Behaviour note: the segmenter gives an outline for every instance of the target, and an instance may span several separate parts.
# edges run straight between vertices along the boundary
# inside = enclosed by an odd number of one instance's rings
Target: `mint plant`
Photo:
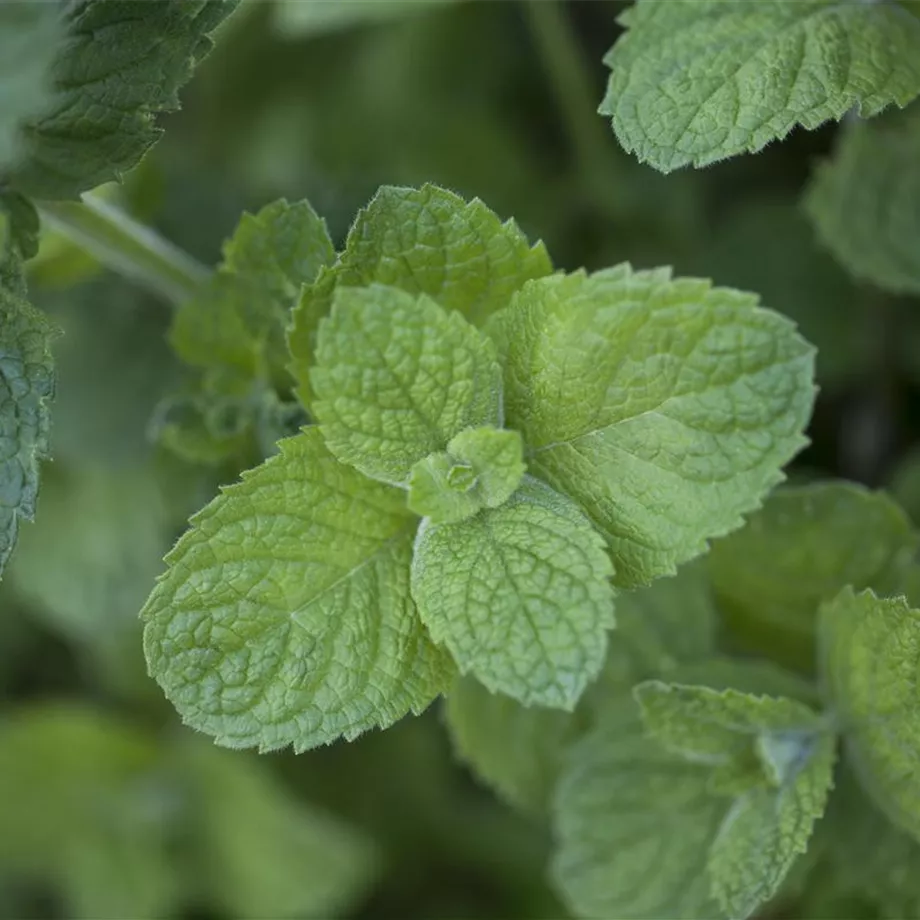
[[[919,8],[915,0],[570,4],[525,0],[517,4],[195,0],[0,4],[0,600],[0,788],[16,790],[0,807],[0,916],[236,918],[315,916],[674,918],[920,918],[920,787],[916,778],[920,578],[914,398],[917,385]],[[585,57],[585,36],[607,28],[612,46],[602,62]]]

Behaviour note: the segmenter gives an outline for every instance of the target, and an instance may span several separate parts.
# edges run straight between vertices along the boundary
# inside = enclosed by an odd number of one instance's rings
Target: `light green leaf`
[[[0,104],[0,172],[15,164],[25,141],[21,129],[26,120],[40,115],[51,99],[51,67],[64,34],[60,8],[52,3],[7,2],[0,5]]]
[[[566,901],[576,915],[601,920],[624,918],[631,920],[661,920],[666,917],[687,920],[713,920],[723,915],[711,895],[707,866],[709,846],[718,832],[731,801],[708,794],[709,768],[682,761],[645,736],[634,703],[628,698],[608,707],[604,722],[571,750],[555,796],[554,819],[557,847],[550,870]]]
[[[525,811],[539,814],[545,810],[561,769],[564,751],[582,727],[582,720],[568,713],[536,706],[527,707],[505,695],[492,693],[471,676],[457,679],[447,696],[445,706],[446,723],[455,752],[471,768],[475,775],[511,805]]]
[[[447,310],[457,310],[475,325],[481,325],[491,314],[507,306],[512,294],[530,279],[548,275],[553,268],[543,243],[531,245],[512,219],[504,222],[478,199],[467,202],[452,192],[427,184],[418,189],[384,186],[358,215],[335,270],[322,274],[314,285],[306,290],[296,310],[289,340],[293,360],[291,370],[299,385],[300,399],[310,408],[313,397],[308,373],[314,361],[318,323],[329,311],[336,284],[359,287],[377,283],[393,286],[413,295],[427,294]]]
[[[294,798],[272,778],[263,761],[237,753],[230,753],[193,738],[184,740],[175,755],[175,769],[182,780],[190,808],[186,823],[190,838],[193,881],[204,902],[220,909],[226,916],[256,920],[289,917],[324,918],[343,915],[364,892],[376,873],[377,853],[369,840],[331,815]]]
[[[134,727],[81,706],[58,704],[8,711],[0,731],[0,787],[16,792],[5,796],[0,813],[0,864],[21,878],[41,879],[52,885],[64,902],[64,915],[80,920],[118,920],[127,917],[173,917],[179,905],[178,878],[167,852],[168,835],[179,804],[162,778],[156,775],[156,746]]]
[[[0,573],[5,566],[15,544],[21,519],[33,520],[39,485],[39,461],[47,455],[50,426],[50,404],[54,389],[54,373],[50,347],[53,331],[48,319],[24,299],[24,288],[19,271],[11,267],[9,278],[0,277]],[[16,285],[15,291],[5,280]]]
[[[226,372],[232,371],[245,378],[284,377],[288,357],[285,333],[290,310],[303,285],[313,283],[321,269],[335,258],[325,223],[305,200],[291,204],[280,198],[253,215],[244,213],[232,237],[224,245],[224,264],[197,297],[181,305],[174,318],[170,334],[171,345],[183,360],[194,366]]]
[[[820,239],[841,264],[856,276],[895,294],[920,294],[920,178],[916,165],[920,157],[920,106],[914,104],[905,112],[895,112],[869,122],[857,121],[845,126],[832,156],[818,166],[804,203]],[[919,39],[915,59],[920,60],[920,43]]]
[[[317,428],[280,443],[280,453],[246,474],[194,518],[191,527],[167,558],[168,568],[143,609],[147,665],[187,724],[211,734],[224,746],[275,749],[291,744],[300,751],[395,722],[409,711],[419,712],[447,687],[454,673],[448,657],[429,643],[409,594],[409,571],[416,520],[405,509],[403,493],[370,480],[336,461],[327,451]]]
[[[279,0],[274,4],[273,21],[275,29],[284,36],[298,39],[315,36],[331,31],[385,21],[432,8],[452,0],[343,0],[336,2],[329,0]]]
[[[484,507],[493,508],[501,506],[513,494],[527,470],[523,460],[523,442],[517,432],[487,427],[466,429],[448,442],[447,451],[432,454],[416,463],[410,471],[408,505],[416,513],[430,518],[432,523],[454,523],[469,517]]]
[[[823,729],[821,720],[811,709],[794,700],[749,694],[730,689],[720,691],[707,687],[649,681],[637,686],[634,693],[646,728],[665,748],[692,762],[711,765],[720,773],[727,767],[736,778],[743,773],[749,780],[749,787],[767,784],[776,787],[783,786],[805,757],[815,734]]]
[[[448,312],[426,295],[413,296],[393,287],[375,284],[365,288],[338,287],[331,313],[320,325],[316,364],[310,373],[316,399],[313,408],[330,451],[340,460],[383,482],[406,484],[413,464],[432,453],[444,450],[452,437],[469,427],[501,424],[501,372],[492,343],[457,312]]]
[[[870,589],[857,594],[849,586],[820,607],[819,657],[822,682],[829,706],[835,709],[844,736],[849,759],[867,792],[895,824],[920,839],[920,782],[916,768],[920,747],[920,719],[917,714],[920,697],[917,676],[917,660],[920,655],[920,612],[911,608],[903,597],[879,599]]]
[[[833,596],[848,583],[859,589],[870,586],[881,589],[890,584],[893,572],[914,554],[918,541],[905,514],[887,497],[851,483],[830,482],[776,490],[742,530],[714,544],[708,559],[713,587],[720,608],[735,637],[748,649],[769,653],[778,660],[811,672],[814,666],[816,616],[820,602]]]
[[[832,734],[814,735],[797,745],[795,759],[786,764],[786,773],[778,789],[755,788],[736,799],[726,816],[710,849],[708,864],[713,894],[729,917],[747,918],[776,893],[796,859],[806,852],[815,822],[823,815],[832,786],[835,757],[835,738]]]
[[[613,571],[599,536],[574,504],[538,481],[528,478],[506,505],[485,511],[462,523],[434,525],[424,521],[419,530],[412,562],[412,595],[434,641],[447,646],[462,672],[474,675],[492,692],[504,693],[524,703],[571,710],[603,664],[607,643],[606,633],[613,625],[613,593],[608,580]]]
[[[614,130],[624,148],[664,173],[691,164],[700,167],[743,152],[757,152],[773,140],[784,138],[797,124],[811,130],[854,109],[867,118],[893,103],[903,107],[920,92],[920,22],[896,3],[840,3],[833,0],[757,0],[700,0],[694,3],[662,3],[639,0],[618,19],[628,29],[603,59],[612,72],[600,113],[611,116]]]
[[[756,297],[695,279],[671,279],[669,269],[635,272],[626,264],[590,275],[583,272],[531,281],[516,295],[510,308],[495,317],[488,330],[497,341],[504,369],[506,423],[522,433],[530,452],[525,456],[530,472],[577,501],[608,540],[619,586],[632,587],[674,572],[678,565],[706,551],[707,541],[741,526],[743,514],[757,507],[769,489],[783,478],[780,469],[806,442],[802,432],[810,416],[813,399],[813,350],[782,316],[756,306]]]
[[[236,0],[193,0],[189,2],[134,3],[129,0],[91,0],[66,6],[65,23],[68,40],[60,45],[53,66],[53,93],[40,116],[24,123],[21,164],[14,175],[14,184],[28,194],[41,198],[72,198],[133,168],[161,135],[154,117],[179,109],[178,91],[213,45],[208,35],[235,9]]]

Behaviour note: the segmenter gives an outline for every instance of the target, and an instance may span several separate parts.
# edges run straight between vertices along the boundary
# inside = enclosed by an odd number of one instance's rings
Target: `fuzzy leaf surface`
[[[833,0],[757,0],[704,0],[692,3],[662,3],[639,0],[618,19],[627,29],[604,58],[612,73],[600,112],[611,117],[614,130],[624,148],[664,173],[688,165],[702,166],[745,152],[756,152],[800,125],[811,130],[854,109],[866,119],[892,104],[903,107],[920,92],[920,22],[897,3],[840,3]]]
[[[306,290],[296,310],[289,340],[293,358],[292,369],[304,405],[312,406],[313,393],[308,370],[313,365],[318,323],[329,312],[336,284],[360,287],[380,282],[414,295],[427,294],[446,309],[460,312],[475,325],[481,325],[489,316],[508,305],[511,295],[530,279],[549,275],[553,268],[543,243],[531,244],[512,219],[504,222],[477,198],[468,202],[448,190],[428,184],[418,189],[384,186],[358,215],[336,267]]]
[[[335,293],[332,311],[320,326],[316,359],[310,376],[316,396],[314,409],[329,450],[343,462],[382,482],[405,484],[415,463],[431,454],[445,449],[452,438],[466,428],[501,424],[501,373],[493,344],[455,311],[448,312],[426,294],[414,296],[394,287],[375,284],[364,288],[339,287]]]
[[[13,177],[16,187],[38,198],[70,198],[113,179],[135,166],[163,132],[156,124],[156,116],[179,109],[178,92],[213,45],[209,36],[235,8],[237,0],[202,0],[138,3],[125,0],[87,0],[66,6],[65,23],[68,40],[60,45],[53,67],[53,95],[39,116],[26,121],[22,160]]]
[[[847,482],[827,482],[798,487],[784,487],[772,493],[762,509],[751,516],[743,530],[715,543],[707,560],[715,595],[733,633],[751,650],[769,650],[782,661],[809,670],[813,669],[817,612],[821,601],[833,597],[848,583],[857,589],[886,587],[894,570],[914,553],[918,541],[908,518],[887,496]]]
[[[528,479],[507,503],[459,523],[434,525],[424,521],[419,531],[412,562],[412,594],[434,642],[447,646],[462,673],[475,675],[490,691],[504,693],[525,704],[571,710],[602,666],[607,645],[607,632],[613,625],[613,592],[608,580],[613,571],[601,538],[573,503],[540,482]]]
[[[823,689],[840,720],[849,760],[867,792],[894,823],[920,840],[920,786],[916,766],[920,750],[920,692],[917,663],[920,652],[920,611],[911,608],[903,597],[879,598],[869,589],[857,594],[849,586],[821,607],[819,656]]]
[[[920,177],[916,165],[920,158],[920,107],[913,105],[904,112],[894,112],[868,122],[858,121],[845,127],[832,157],[818,166],[806,199],[806,207],[820,239],[841,264],[856,276],[895,294],[920,294]]]
[[[187,724],[210,734],[225,746],[275,749],[291,744],[299,751],[391,724],[410,711],[419,712],[448,686],[454,672],[447,656],[429,642],[409,593],[409,572],[416,521],[405,509],[403,493],[370,480],[338,462],[325,448],[316,427],[280,443],[280,453],[246,474],[202,511],[167,558],[168,567],[142,611],[148,666]]]
[[[503,366],[506,424],[521,433],[529,450],[525,458],[530,472],[578,502],[608,541],[619,587],[633,587],[675,572],[678,565],[705,551],[708,540],[734,530],[783,476],[781,468],[806,442],[802,432],[812,411],[814,353],[788,320],[756,305],[756,296],[710,286],[709,281],[671,277],[668,269],[635,272],[626,264],[592,274],[558,275],[528,283],[487,329],[497,342]]]

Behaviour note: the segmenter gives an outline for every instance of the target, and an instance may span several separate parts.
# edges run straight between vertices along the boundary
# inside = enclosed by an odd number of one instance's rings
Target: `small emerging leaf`
[[[412,296],[397,288],[376,284],[363,288],[338,287],[331,314],[321,323],[316,359],[311,378],[316,397],[314,410],[328,447],[335,456],[373,478],[395,484],[406,484],[414,464],[431,453],[444,450],[455,435],[469,427],[501,424],[501,374],[491,342],[456,312],[447,312],[427,295]]]
[[[743,152],[757,152],[772,140],[784,138],[797,124],[810,130],[855,108],[863,118],[873,116],[892,103],[903,107],[920,92],[920,22],[896,3],[842,3],[831,0],[698,0],[692,3],[639,0],[618,19],[627,29],[604,58],[612,73],[600,112],[612,117],[614,131],[624,148],[664,173],[691,164],[700,167]]]
[[[457,524],[434,525],[422,522],[412,562],[412,594],[434,641],[446,645],[463,673],[471,673],[493,692],[505,693],[523,703],[571,710],[603,664],[609,630],[613,625],[613,593],[608,580],[613,571],[599,536],[573,503],[536,480],[527,479],[507,503]]]

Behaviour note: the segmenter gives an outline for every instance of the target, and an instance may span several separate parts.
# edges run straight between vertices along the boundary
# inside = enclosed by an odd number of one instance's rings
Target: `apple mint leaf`
[[[410,472],[408,506],[418,514],[430,518],[432,523],[453,523],[471,516],[484,507],[495,508],[503,504],[518,487],[527,468],[523,461],[523,442],[517,432],[487,427],[464,430],[450,441],[446,451],[432,454],[416,463]]]
[[[311,288],[307,288],[295,312],[289,342],[293,361],[290,369],[298,384],[301,401],[310,408],[314,399],[308,371],[313,366],[318,324],[329,311],[336,284],[359,287],[381,282],[414,295],[427,294],[445,309],[459,312],[475,325],[481,325],[489,316],[508,305],[511,295],[530,279],[550,274],[553,268],[543,243],[531,245],[513,220],[503,221],[477,198],[467,202],[450,191],[428,184],[418,189],[384,186],[358,215],[335,270],[324,273]]]
[[[54,389],[54,370],[50,347],[53,331],[50,322],[26,300],[18,255],[14,251],[5,257],[0,253],[0,375],[0,573],[5,566],[16,542],[20,520],[33,520],[38,492],[40,460],[48,455],[50,427],[50,405]]]
[[[168,566],[143,609],[147,665],[188,725],[212,735],[221,745],[271,750],[291,744],[299,751],[389,725],[409,712],[421,712],[449,683],[454,673],[448,658],[429,642],[409,594],[409,569],[417,520],[406,511],[403,493],[370,480],[338,462],[327,451],[317,428],[280,443],[280,453],[246,474],[192,519],[192,526],[167,557]]]
[[[281,198],[254,214],[244,214],[232,237],[224,245],[222,267],[192,300],[181,305],[174,318],[169,339],[175,351],[187,364],[205,369],[234,373],[245,379],[281,377],[286,373],[287,351],[285,332],[291,309],[303,285],[313,282],[321,269],[335,258],[325,223],[306,201],[290,203]]]
[[[718,833],[731,801],[708,794],[709,768],[683,761],[646,736],[633,701],[627,697],[607,706],[603,723],[570,750],[554,799],[554,829],[557,846],[551,866],[552,876],[569,907],[578,917],[643,919],[680,918],[684,920],[712,920],[723,916],[710,891],[707,866],[709,846]]]
[[[824,813],[832,786],[836,753],[835,736],[816,733],[799,738],[793,748],[796,756],[786,759],[784,754],[782,780],[777,789],[755,788],[738,797],[725,817],[709,852],[708,869],[714,896],[729,917],[747,918],[777,893],[797,858],[806,852],[815,823]]]
[[[856,121],[845,126],[832,157],[818,166],[806,198],[806,207],[820,239],[841,264],[856,276],[895,294],[920,294],[920,179],[916,167],[920,154],[920,107],[915,104],[903,112],[894,112],[868,122]],[[920,58],[920,45],[914,57]]]
[[[202,902],[217,907],[224,915],[241,918],[342,916],[364,893],[376,875],[378,858],[375,848],[359,831],[286,791],[257,757],[222,750],[193,737],[184,739],[173,754],[174,769],[190,806],[184,822],[187,844],[184,856],[191,864],[196,890]]]
[[[888,588],[896,569],[911,558],[919,542],[906,515],[886,496],[851,483],[829,482],[777,489],[743,529],[714,544],[707,561],[719,607],[734,637],[751,651],[768,652],[778,660],[810,672],[814,667],[816,618],[821,601],[833,597],[848,583],[858,590],[867,587]]]
[[[920,92],[920,22],[896,3],[840,3],[829,0],[757,0],[703,0],[693,3],[662,3],[639,0],[617,20],[627,29],[603,59],[612,72],[600,112],[611,117],[614,131],[625,149],[664,173],[688,165],[702,166],[745,152],[756,152],[800,125],[811,130],[854,109],[863,117],[873,116],[892,103],[903,107]]]
[[[920,611],[911,608],[903,597],[879,598],[869,589],[859,593],[848,587],[821,606],[819,625],[819,655],[822,683],[829,705],[835,709],[845,740],[848,757],[867,792],[892,821],[916,838],[920,838],[920,783],[915,769],[920,750],[920,723],[917,716],[918,706],[917,658],[920,653]]]
[[[40,115],[51,99],[51,68],[65,34],[59,4],[50,3],[7,2],[0,5],[0,173],[16,163],[25,142],[22,127],[26,121]]]
[[[342,461],[383,482],[405,484],[415,463],[433,452],[444,450],[452,437],[470,426],[501,425],[501,373],[492,343],[457,312],[448,312],[426,294],[414,296],[394,287],[376,284],[363,288],[338,287],[331,314],[320,324],[316,362],[310,374],[316,398],[313,408],[330,451]]]
[[[21,158],[13,175],[14,185],[27,194],[40,198],[72,198],[102,183],[116,179],[136,165],[161,134],[155,116],[179,109],[178,91],[213,45],[209,36],[236,6],[236,0],[203,0],[139,3],[128,0],[86,0],[63,7],[67,40],[59,45],[52,67],[53,89],[41,112],[22,123]]]
[[[779,314],[757,307],[755,295],[714,287],[706,280],[671,278],[669,269],[635,272],[626,264],[592,274],[557,275],[528,283],[489,325],[503,363],[506,424],[521,433],[529,450],[525,457],[530,472],[577,501],[606,538],[612,554],[618,587],[633,587],[673,573],[680,564],[706,551],[708,540],[734,530],[782,478],[781,467],[801,449],[813,401],[813,350]]]
[[[523,703],[571,710],[603,664],[609,630],[613,625],[612,568],[601,538],[574,504],[542,483],[528,478],[506,504],[459,523],[435,525],[425,520],[419,530],[412,562],[412,595],[434,642],[447,646],[462,673],[472,674],[492,692],[504,693]]]
[[[522,811],[539,814],[545,811],[560,770],[565,749],[582,727],[582,720],[562,711],[536,706],[525,706],[505,695],[491,692],[472,677],[460,677],[447,695],[445,706],[445,721],[456,754],[482,782],[494,790],[500,798]]]

